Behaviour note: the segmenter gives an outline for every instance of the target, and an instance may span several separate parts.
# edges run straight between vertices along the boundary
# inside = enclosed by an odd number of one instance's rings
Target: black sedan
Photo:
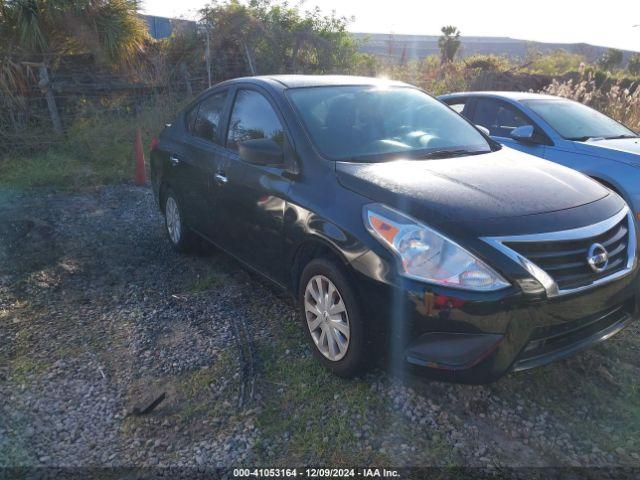
[[[635,222],[625,202],[618,195],[585,176],[561,166],[500,146],[448,107],[418,89],[402,83],[367,78],[319,76],[272,76],[244,78],[223,82],[202,93],[154,141],[151,156],[152,183],[172,244],[183,252],[192,247],[197,237],[207,240],[293,294],[298,300],[302,325],[318,359],[339,376],[354,376],[383,357],[396,367],[414,366],[453,380],[477,383],[492,381],[509,371],[531,368],[568,355],[617,333],[636,315],[637,270]]]

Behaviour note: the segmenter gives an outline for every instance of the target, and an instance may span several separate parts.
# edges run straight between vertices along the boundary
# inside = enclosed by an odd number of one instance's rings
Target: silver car
[[[639,219],[640,207],[640,138],[637,133],[605,115],[580,103],[555,96],[520,92],[467,92],[445,95],[438,98],[477,125],[486,128],[493,139],[507,146],[566,166],[587,174],[621,195],[631,207],[635,217]]]

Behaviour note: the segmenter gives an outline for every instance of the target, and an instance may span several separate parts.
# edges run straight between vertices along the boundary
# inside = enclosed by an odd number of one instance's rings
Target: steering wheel
[[[386,125],[395,123],[397,118],[399,118],[411,109],[413,109],[413,116],[420,114],[424,109],[431,108],[431,105],[423,104],[417,107],[409,106],[397,112],[388,118],[388,120],[384,123],[388,124]]]
[[[390,136],[403,136],[415,129],[414,126],[403,123],[392,128],[393,125],[397,124],[399,119],[409,111],[411,111],[413,117],[420,115],[423,110],[432,108],[430,105],[423,104],[417,107],[409,106],[399,111],[390,117],[384,123],[388,130]]]

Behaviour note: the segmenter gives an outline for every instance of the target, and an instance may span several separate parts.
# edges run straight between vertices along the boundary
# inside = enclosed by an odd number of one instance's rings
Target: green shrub
[[[501,72],[513,68],[510,59],[504,56],[476,54],[464,59],[464,63],[468,69],[479,69],[485,71],[496,71]]]
[[[469,74],[463,61],[458,60],[442,64],[439,57],[432,55],[421,60],[408,62],[406,65],[390,65],[383,69],[382,74],[383,76],[402,81],[418,86],[433,95],[438,95],[449,92],[466,90],[468,85],[467,81]]]
[[[549,75],[561,75],[570,71],[575,71],[581,68],[579,67],[586,62],[584,55],[570,53],[564,50],[557,50],[551,53],[544,54],[536,52],[528,54],[525,60],[525,68],[528,72],[533,73]]]

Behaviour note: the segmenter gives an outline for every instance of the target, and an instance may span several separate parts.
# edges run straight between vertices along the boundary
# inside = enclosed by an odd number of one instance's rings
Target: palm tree
[[[444,26],[441,30],[442,34],[439,39],[438,43],[441,53],[441,63],[451,62],[454,58],[461,45],[460,37],[461,33],[455,26],[450,25],[448,26]]]
[[[92,53],[98,62],[114,66],[131,64],[147,38],[147,29],[142,20],[137,16],[135,0],[0,0],[0,96],[5,104],[14,105],[19,104],[20,94],[25,91],[28,75],[25,65],[40,66],[41,84],[46,88],[48,69],[63,55],[73,53]],[[58,113],[51,111],[55,131],[60,131],[59,121],[54,118]]]
[[[143,22],[137,15],[135,1],[131,0],[0,0],[0,38],[4,46],[21,56],[33,61],[38,59],[46,63],[53,57],[74,52],[90,52],[96,55],[97,60],[113,64],[126,63],[140,50],[147,36],[147,30]]]

